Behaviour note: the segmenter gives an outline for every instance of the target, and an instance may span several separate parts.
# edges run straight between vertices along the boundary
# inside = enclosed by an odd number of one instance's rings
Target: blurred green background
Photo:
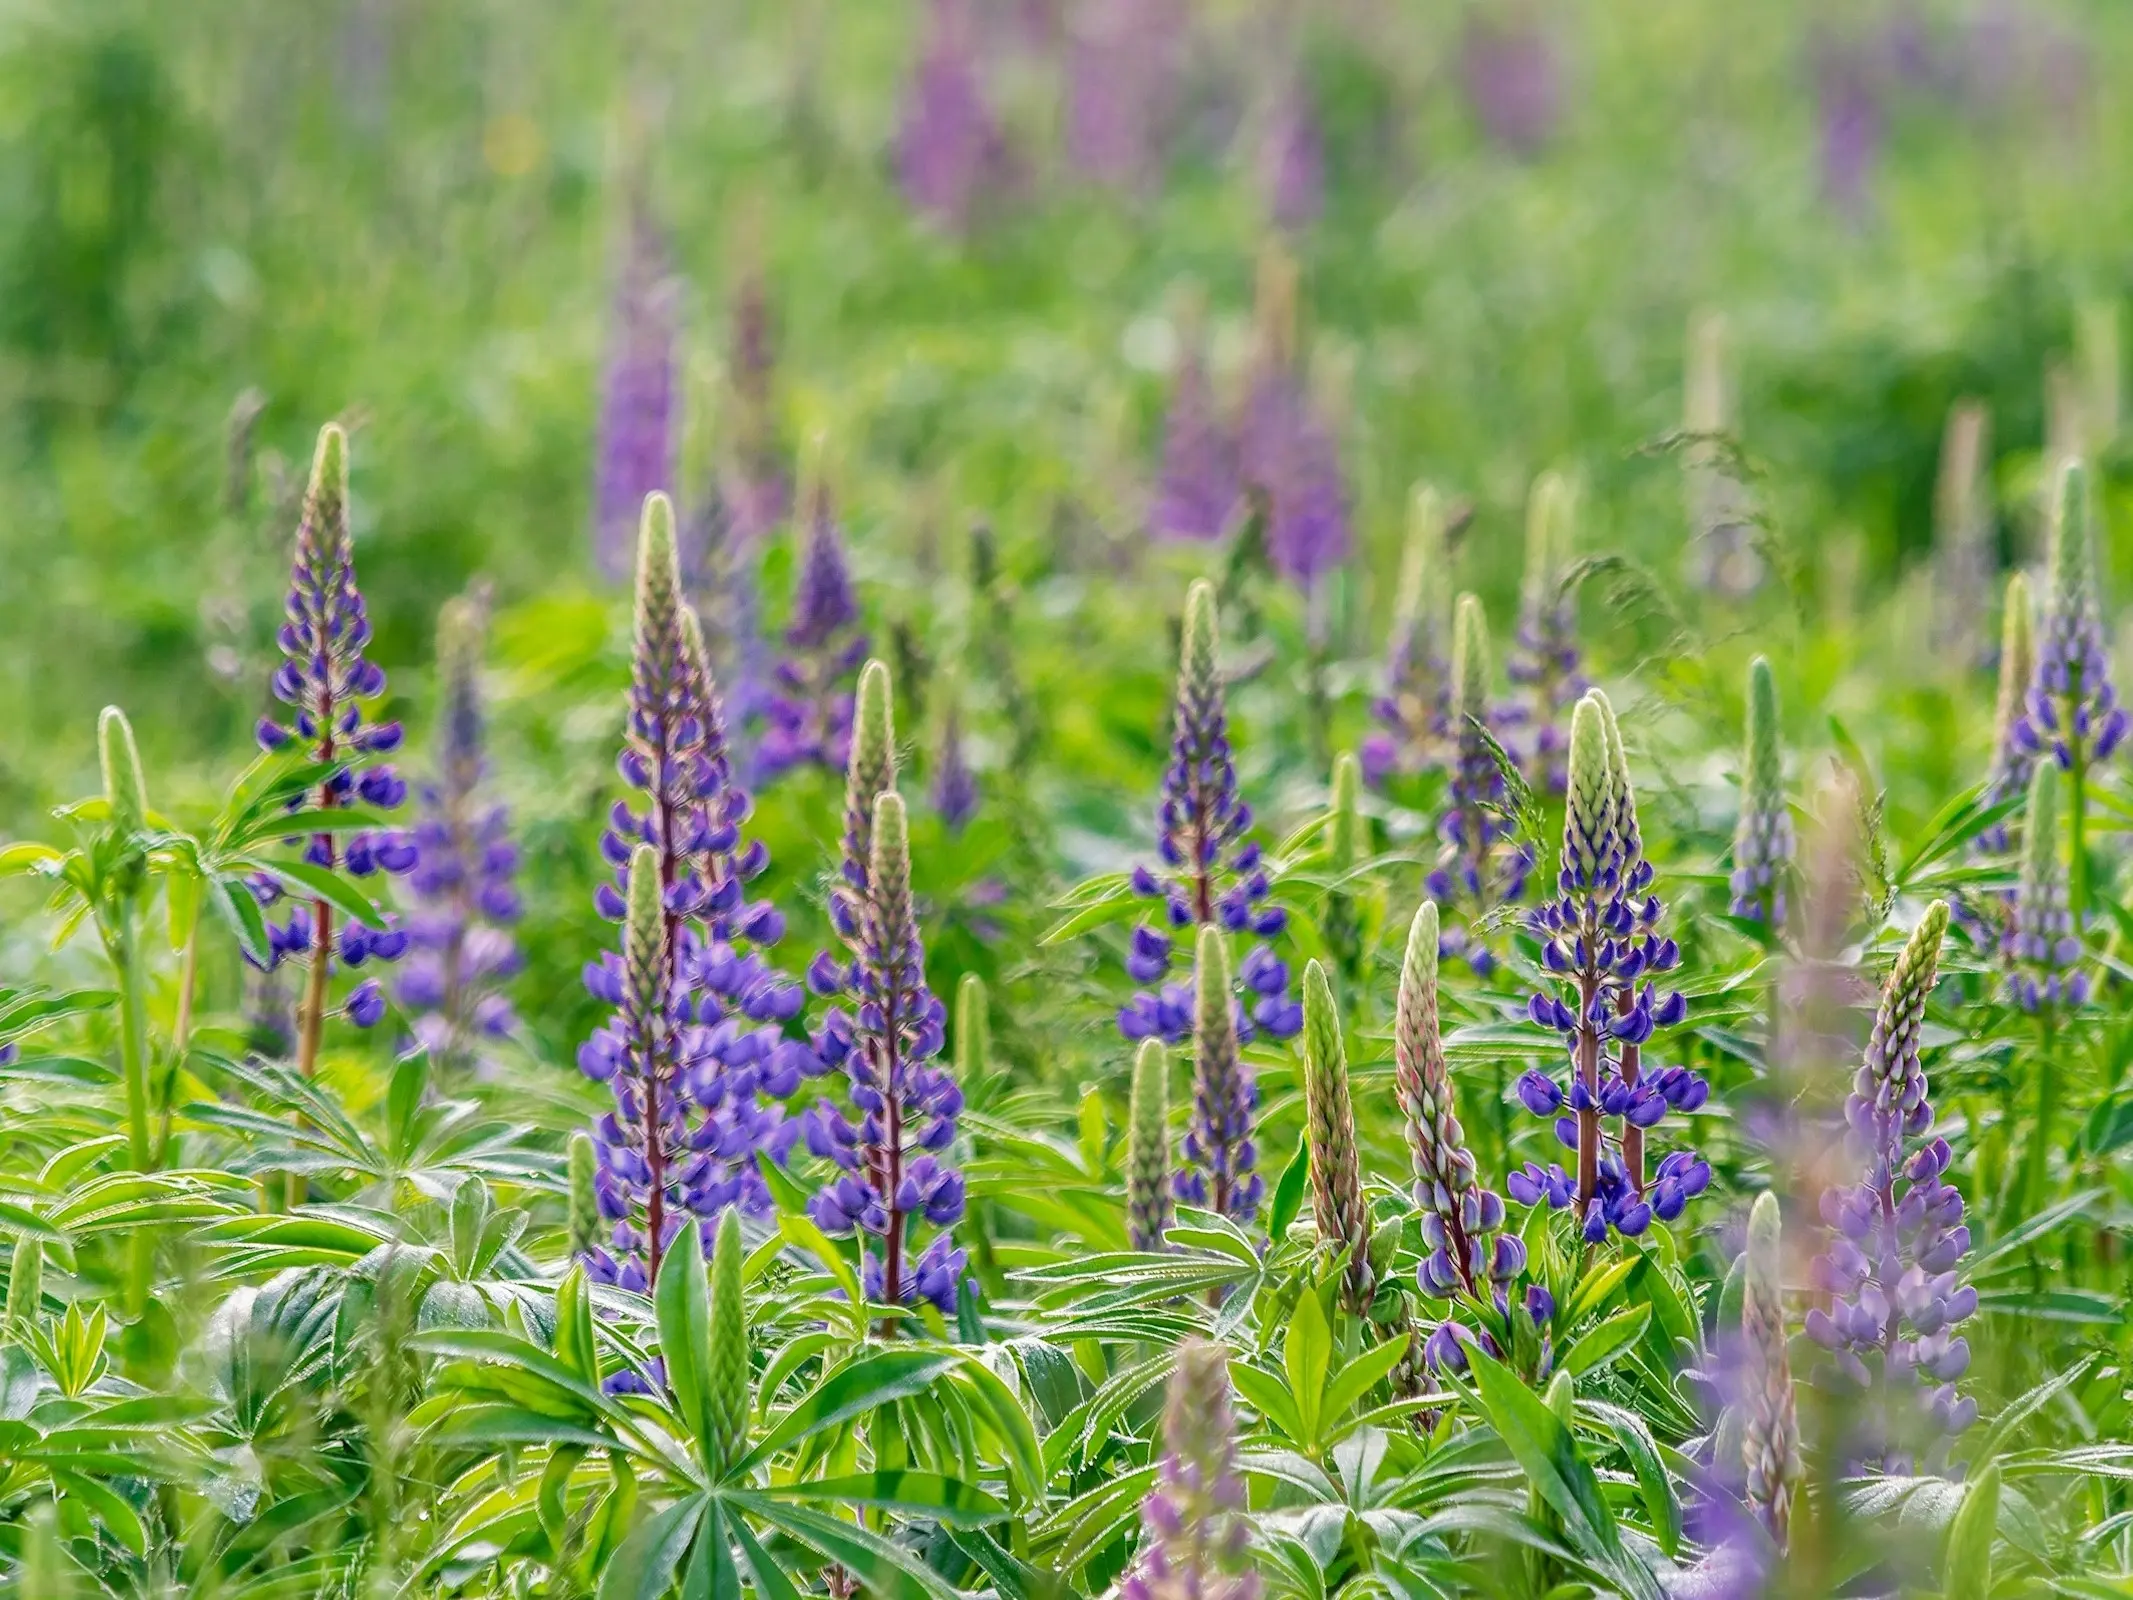
[[[777,308],[783,441],[825,438],[878,642],[900,621],[949,666],[966,636],[963,529],[987,518],[1021,598],[1020,662],[1046,718],[1062,868],[1082,870],[1131,843],[1158,773],[1169,615],[1201,550],[1151,551],[1143,531],[1181,284],[1205,296],[1220,370],[1241,367],[1269,208],[1257,155],[1272,98],[1299,85],[1324,147],[1323,208],[1290,232],[1316,366],[1337,394],[1359,551],[1333,592],[1343,734],[1360,730],[1410,483],[1424,477],[1475,503],[1459,576],[1507,617],[1531,475],[1565,465],[1585,478],[1584,548],[1622,554],[1660,586],[1658,602],[1588,587],[1586,626],[1604,671],[1632,669],[1699,723],[1682,748],[1730,747],[1746,636],[1782,657],[1795,736],[1812,748],[1828,711],[1865,723],[1914,816],[1975,777],[1988,731],[1944,689],[1966,664],[1933,661],[1901,598],[1932,538],[1935,465],[1948,406],[1967,394],[1989,403],[2003,552],[2030,553],[2048,367],[2064,363],[2097,449],[2116,436],[2113,314],[2133,267],[2133,9],[2115,0],[1876,0],[1838,5],[1204,0],[1194,11],[1176,130],[1158,180],[1128,195],[1086,181],[1061,139],[1073,3],[979,0],[970,19],[1007,174],[967,229],[930,224],[899,193],[893,149],[901,100],[938,9],[910,0],[194,0],[0,4],[0,831],[17,832],[90,780],[96,707],[131,710],[161,799],[204,798],[242,761],[264,689],[302,463],[322,419],[353,421],[358,562],[395,692],[420,744],[434,610],[478,575],[495,584],[499,774],[566,922],[550,974],[567,968],[612,751],[627,618],[594,573],[589,527],[597,385],[629,189],[640,182],[685,284],[689,472],[709,457],[734,261],[757,251]],[[1689,598],[1679,460],[1686,328],[1698,310],[1720,312],[1774,576],[1740,607]],[[783,870],[812,875],[830,792],[807,786],[769,827]],[[773,547],[765,571],[776,616],[787,554]],[[255,416],[233,456],[232,409]]]

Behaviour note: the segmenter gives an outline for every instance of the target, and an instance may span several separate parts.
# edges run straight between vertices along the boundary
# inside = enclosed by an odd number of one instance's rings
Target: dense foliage
[[[5,440],[8,737],[0,903],[0,1583],[19,1594],[1000,1600],[2133,1594],[2133,830],[2119,556],[2129,512],[2108,202],[2120,22],[1985,4],[1871,8],[1827,26],[1505,6],[1441,16],[1184,0],[777,10],[637,11],[346,1],[329,37],[291,8],[233,0],[199,14],[33,15],[6,23],[7,358],[24,385]],[[1658,162],[1692,125],[1753,193]],[[1923,275],[1946,304],[1892,315]],[[2004,216],[1966,209],[1989,170]]]

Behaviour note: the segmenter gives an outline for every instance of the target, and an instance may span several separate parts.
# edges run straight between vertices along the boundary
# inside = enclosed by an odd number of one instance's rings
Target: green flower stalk
[[[1751,664],[1739,819],[1734,839],[1731,881],[1732,915],[1761,923],[1774,931],[1784,925],[1788,888],[1795,848],[1792,821],[1784,793],[1775,679],[1767,659],[1758,655]]]
[[[1952,659],[1967,666],[1983,654],[1978,624],[1989,608],[1993,569],[1997,565],[1989,478],[1991,425],[1988,407],[1974,399],[1963,399],[1951,406],[1944,429],[1934,504],[1934,582],[1939,642]]]
[[[1362,769],[1356,756],[1345,752],[1337,758],[1332,772],[1330,806],[1325,838],[1326,868],[1333,885],[1329,892],[1324,928],[1327,947],[1335,954],[1344,973],[1354,977],[1361,962],[1361,919],[1354,893],[1346,881],[1369,855],[1369,827],[1360,807]]]
[[[1782,1294],[1781,1212],[1775,1196],[1766,1190],[1752,1208],[1748,1229],[1742,1322],[1746,1377],[1742,1439],[1746,1503],[1781,1552],[1787,1547],[1794,1492],[1802,1472],[1796,1405],[1787,1351],[1787,1333]]]
[[[2009,577],[2005,593],[1995,724],[1994,759],[1981,803],[1991,806],[2026,794],[2036,755],[2022,740],[2025,701],[2035,672],[2034,607],[2027,578],[2019,572]],[[1982,852],[2002,853],[2010,848],[2011,831],[2004,819],[1978,834],[1977,845]]]
[[[1528,696],[1522,711],[1531,732],[1525,753],[1531,771],[1550,794],[1562,794],[1567,780],[1565,716],[1589,685],[1581,669],[1575,590],[1564,585],[1572,564],[1577,492],[1570,478],[1548,471],[1536,478],[1528,502],[1526,559],[1515,647],[1508,665],[1509,676]]]
[[[729,1205],[721,1215],[709,1270],[709,1339],[706,1404],[713,1435],[713,1471],[724,1472],[746,1452],[751,1408],[749,1334],[742,1284],[743,1252],[737,1209]]]
[[[1160,1039],[1144,1039],[1138,1050],[1132,1075],[1126,1167],[1128,1233],[1135,1251],[1161,1251],[1172,1214],[1170,1161],[1168,1143],[1168,1058]]]
[[[846,784],[843,873],[847,882],[830,893],[830,912],[839,932],[849,939],[857,935],[861,896],[866,892],[867,865],[873,854],[873,819],[877,799],[895,788],[897,777],[890,673],[885,663],[870,659],[861,671],[856,697]]]
[[[597,1160],[593,1141],[589,1134],[579,1130],[570,1137],[567,1154],[569,1252],[573,1260],[587,1256],[599,1244],[602,1227],[597,1188]]]
[[[146,886],[146,861],[136,840],[147,824],[148,807],[136,741],[125,714],[116,706],[103,709],[98,726],[99,761],[113,834],[123,842],[112,874],[110,906],[99,918],[100,932],[120,989],[120,1044],[129,1155],[135,1171],[148,1171],[155,1164],[149,1108],[146,974],[140,936],[140,902]]]
[[[1322,1242],[1332,1251],[1346,1251],[1342,1301],[1353,1314],[1363,1315],[1370,1305],[1376,1284],[1369,1256],[1370,1216],[1362,1195],[1360,1163],[1339,1012],[1323,965],[1314,959],[1307,964],[1303,981],[1306,1133],[1316,1226]]]
[[[965,973],[960,980],[956,993],[954,1058],[956,1079],[968,1090],[982,1082],[989,1071],[992,1051],[989,1021],[988,993],[983,979],[974,973]]]

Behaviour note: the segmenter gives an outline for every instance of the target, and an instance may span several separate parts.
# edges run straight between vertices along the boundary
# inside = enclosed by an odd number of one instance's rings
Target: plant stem
[[[127,910],[108,949],[119,980],[121,999],[121,1062],[125,1096],[129,1152],[134,1169],[143,1173],[154,1169],[148,1106],[147,1033],[145,983],[139,952],[138,931],[132,911]]]
[[[2088,892],[2088,868],[2085,835],[2085,802],[2086,754],[2077,745],[2069,771],[2068,801],[2069,813],[2069,906],[2076,938],[2086,943],[2085,914]]]
[[[198,962],[198,924],[196,919],[187,939],[182,958],[177,1011],[172,1033],[170,1074],[159,1110],[159,1123],[155,1146],[155,1159],[159,1168],[166,1160],[171,1135],[172,1115],[172,1094],[177,1073],[182,1069],[188,1052],[194,1012]]]
[[[314,935],[305,994],[300,1007],[297,1069],[300,1076],[308,1079],[314,1075],[321,1046],[331,964],[332,928],[332,909],[325,901],[313,902]]]
[[[2048,1175],[2051,1126],[2056,1110],[2057,1090],[2056,1027],[2052,1012],[2048,1008],[2040,1013],[2040,1057],[2037,1084],[2036,1119],[2027,1150],[2022,1188],[2023,1212],[2033,1215],[2041,1206]]]

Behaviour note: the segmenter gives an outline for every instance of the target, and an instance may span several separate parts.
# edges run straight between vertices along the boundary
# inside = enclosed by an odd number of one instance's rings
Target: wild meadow
[[[2068,0],[1874,0],[1847,8],[1280,0],[354,0],[24,4],[0,12],[0,1589],[32,1599],[446,1596],[621,1600],[1375,1600],[2133,1595],[2133,608],[2133,453],[2123,408],[2133,14]]]

